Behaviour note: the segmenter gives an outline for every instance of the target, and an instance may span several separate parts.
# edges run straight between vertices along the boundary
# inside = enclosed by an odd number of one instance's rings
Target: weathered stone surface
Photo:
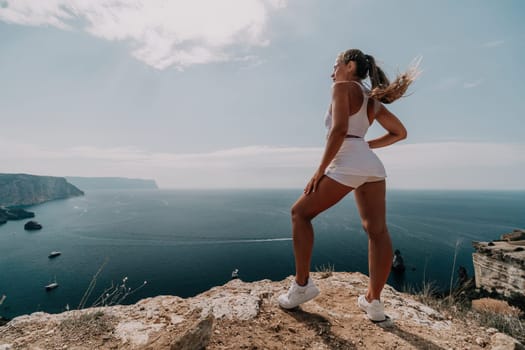
[[[409,295],[398,292],[387,285],[382,295],[389,320],[378,324],[370,322],[356,304],[357,296],[366,291],[368,278],[360,273],[337,272],[328,276],[322,272],[310,274],[322,292],[318,297],[294,310],[282,310],[277,304],[277,295],[286,292],[293,277],[280,281],[265,280],[247,283],[237,279],[193,297],[185,299],[174,296],[160,296],[144,299],[133,305],[105,307],[71,311],[53,315],[40,312],[15,318],[0,329],[0,349],[83,349],[199,349],[205,346],[208,350],[231,349],[408,349],[486,349],[493,345],[491,337],[494,333],[473,324],[447,318],[435,310],[416,301]]]
[[[213,314],[209,314],[207,317],[199,321],[194,325],[191,326],[190,329],[177,339],[171,344],[171,350],[198,350],[206,348],[210,340],[212,333],[213,320],[214,320]]]
[[[513,338],[505,334],[501,333],[495,333],[491,338],[491,350],[525,350],[525,346],[524,346]]]
[[[240,295],[226,290],[221,291],[212,298],[196,300],[192,305],[192,307],[202,309],[202,314],[205,315],[211,312],[215,318],[221,318],[247,320],[255,318],[259,312],[259,305],[261,298],[255,290],[247,289],[246,292]],[[228,285],[241,288],[245,283],[238,279],[234,279]],[[217,289],[213,288],[210,293],[215,293]]]
[[[130,344],[139,346],[148,344],[150,334],[161,329],[163,326],[156,324],[150,324],[146,323],[136,320],[132,321],[122,321],[116,325],[114,335],[125,344]]]
[[[473,255],[473,260],[475,275],[476,287],[485,289],[489,291],[493,290],[502,295],[509,297],[513,294],[517,294],[524,295],[525,287],[525,248],[508,242],[495,241],[497,242],[473,242],[476,251]]]
[[[501,235],[501,240],[512,241],[514,241],[525,240],[525,230],[519,229],[514,229],[513,232]]]

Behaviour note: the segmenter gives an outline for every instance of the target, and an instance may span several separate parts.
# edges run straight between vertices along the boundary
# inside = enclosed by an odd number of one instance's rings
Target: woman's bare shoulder
[[[357,86],[360,84],[354,81],[336,81],[332,84],[332,87],[333,89],[337,88],[341,89],[342,88],[350,88],[353,86],[359,87]]]
[[[332,90],[334,94],[339,93],[345,93],[353,95],[357,94],[362,95],[362,91],[360,86],[358,82],[352,81],[337,81],[332,84]]]

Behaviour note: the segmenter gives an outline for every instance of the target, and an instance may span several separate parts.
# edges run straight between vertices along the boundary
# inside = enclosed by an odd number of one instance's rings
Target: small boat
[[[59,286],[57,282],[52,282],[54,283],[51,283],[45,286],[46,291],[49,291],[58,287]]]
[[[48,256],[48,258],[54,258],[62,254],[60,253],[62,252],[56,251],[52,251]]]
[[[45,286],[46,291],[49,291],[54,289],[58,287],[59,285],[56,281],[56,276],[54,282],[51,283]]]
[[[231,278],[234,279],[239,278],[238,275],[239,270],[238,269],[234,269],[234,270],[231,275]]]

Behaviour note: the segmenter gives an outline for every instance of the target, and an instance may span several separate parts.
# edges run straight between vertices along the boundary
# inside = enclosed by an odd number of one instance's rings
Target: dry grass
[[[105,315],[102,311],[94,311],[86,313],[75,314],[61,322],[59,329],[62,334],[67,334],[71,337],[78,338],[77,341],[86,336],[93,338],[106,334],[110,334],[114,328],[113,323],[110,316]],[[69,340],[75,340],[74,338]]]
[[[133,288],[127,286],[128,277],[124,277],[121,283],[115,284],[112,281],[110,286],[104,289],[104,291],[92,302],[91,307],[108,306],[119,305],[129,296],[147,285],[147,280],[137,287]],[[82,297],[78,307],[79,310],[86,308],[86,304],[92,293],[97,283],[98,277],[109,260],[106,257],[106,259],[94,275],[83,296]]]
[[[436,290],[432,285],[427,283],[419,292],[413,293],[417,300],[426,305],[433,308],[441,313],[446,317],[450,317],[467,323],[476,322],[480,327],[493,328],[514,338],[525,344],[525,320],[522,312],[518,309],[510,306],[505,302],[498,300],[485,298],[486,300],[480,299],[481,301],[471,301],[462,294],[457,293],[450,296],[440,297]],[[481,308],[472,306],[478,304]]]
[[[518,317],[522,315],[521,310],[516,307],[510,306],[506,301],[489,298],[482,298],[480,299],[472,300],[472,308],[477,311],[482,312],[486,311],[502,315],[513,316]]]
[[[460,285],[454,286],[454,274],[458,249],[461,243],[458,239],[456,242],[449,289],[447,292],[441,291],[437,288],[435,283],[423,281],[422,290],[415,290],[412,288],[405,288],[405,292],[414,295],[418,301],[440,312],[445,316],[460,320],[466,323],[476,322],[480,327],[493,328],[514,338],[525,344],[525,314],[518,308],[510,306],[506,301],[498,300],[491,298],[481,298],[483,291],[475,289],[474,281],[472,279]],[[522,310],[524,305],[518,304]]]
[[[525,343],[525,321],[516,316],[504,315],[488,311],[475,311],[471,312],[469,316],[473,316],[477,323],[486,327],[491,327],[497,329],[501,332],[509,335],[521,342],[521,343]]]
[[[320,272],[321,274],[320,278],[324,279],[329,277],[332,276],[332,275],[335,270],[335,265],[329,263],[326,265],[316,266],[315,268],[316,272]]]

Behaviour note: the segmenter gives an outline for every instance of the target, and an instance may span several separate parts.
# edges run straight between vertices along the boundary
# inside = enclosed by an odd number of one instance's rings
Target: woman
[[[372,321],[385,321],[384,307],[379,296],[387,280],[392,265],[392,245],[386,223],[385,202],[385,179],[386,175],[383,165],[371,149],[387,146],[406,138],[407,134],[402,122],[382,104],[391,103],[402,96],[417,75],[417,68],[412,69],[396,78],[394,82],[390,83],[381,69],[377,66],[373,57],[353,48],[341,53],[337,58],[332,75],[333,82],[332,101],[325,122],[329,131],[325,150],[319,167],[304,189],[304,193],[293,206],[291,212],[296,274],[289,291],[278,298],[280,306],[287,309],[293,308],[317,296],[320,292],[309,276],[311,256],[313,245],[313,231],[311,220],[320,213],[332,206],[353,190],[361,218],[363,227],[369,238],[369,281],[367,293],[358,297],[358,305]],[[374,119],[388,132],[384,136],[365,142],[363,138]],[[361,82],[370,76],[372,91],[365,88]]]

